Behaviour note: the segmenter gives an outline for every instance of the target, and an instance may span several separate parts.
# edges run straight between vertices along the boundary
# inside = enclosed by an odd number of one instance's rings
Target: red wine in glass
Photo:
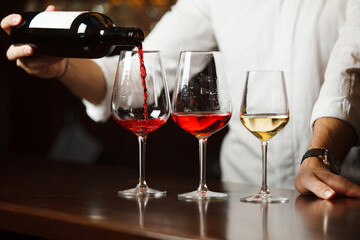
[[[140,45],[137,51],[123,51],[120,53],[117,71],[112,95],[111,106],[111,111],[113,119],[122,127],[132,132],[138,137],[139,147],[139,182],[136,187],[131,189],[118,191],[118,195],[122,197],[138,198],[141,197],[161,197],[166,195],[166,191],[161,191],[149,188],[145,180],[145,155],[147,134],[158,128],[166,122],[170,114],[170,105],[169,94],[162,62],[160,51],[144,51]]]
[[[155,118],[151,119],[135,120],[122,120],[118,119],[115,117],[113,117],[116,123],[120,125],[122,127],[128,130],[137,135],[145,135],[155,130],[165,123],[168,120],[164,118],[163,119],[159,119]]]
[[[179,112],[171,114],[175,123],[179,125],[181,128],[195,136],[200,137],[207,137],[223,128],[229,121],[231,119],[232,113],[230,112],[192,112],[190,113]]]
[[[223,66],[222,57],[220,52],[212,51],[185,51],[180,54],[179,64],[176,77],[177,83],[173,94],[172,109],[172,117],[176,123],[183,129],[198,138],[199,144],[200,179],[198,188],[194,191],[177,195],[180,200],[226,199],[228,195],[224,193],[209,191],[206,182],[206,150],[207,140],[209,136],[223,128],[230,120],[232,113],[232,105],[230,95],[227,86]]]

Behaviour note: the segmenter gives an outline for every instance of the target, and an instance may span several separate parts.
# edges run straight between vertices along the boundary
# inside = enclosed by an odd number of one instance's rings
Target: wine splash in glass
[[[232,115],[232,105],[229,91],[228,90],[223,68],[223,64],[220,52],[185,51],[181,52],[177,74],[177,82],[172,101],[172,117],[177,125],[186,131],[198,138],[199,142],[200,181],[198,188],[192,192],[177,195],[180,200],[219,199],[227,198],[228,194],[209,191],[206,182],[206,152],[207,140],[209,136],[226,126]]]
[[[244,126],[256,137],[261,140],[262,152],[262,186],[260,192],[257,194],[241,198],[241,201],[246,202],[256,202],[279,203],[283,203],[288,201],[288,199],[270,194],[267,184],[267,157],[268,141],[286,126],[289,120],[289,113],[287,95],[283,71],[248,71],[247,75],[240,113],[240,119]]]
[[[145,174],[146,140],[148,134],[158,128],[166,122],[170,115],[170,99],[161,56],[160,51],[143,51],[140,47],[138,51],[123,51],[120,53],[117,71],[112,95],[111,106],[111,111],[113,119],[122,127],[132,132],[138,137],[139,149],[139,182],[135,188],[130,189],[118,192],[118,195],[124,197],[161,197],[166,195],[166,191],[161,191],[149,188],[145,179]]]

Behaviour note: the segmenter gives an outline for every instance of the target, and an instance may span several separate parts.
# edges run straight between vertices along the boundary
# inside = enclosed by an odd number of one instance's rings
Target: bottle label
[[[70,29],[71,25],[73,22],[75,18],[84,13],[85,12],[73,11],[46,11],[38,14],[33,18],[29,25],[29,28],[42,28],[63,29]]]

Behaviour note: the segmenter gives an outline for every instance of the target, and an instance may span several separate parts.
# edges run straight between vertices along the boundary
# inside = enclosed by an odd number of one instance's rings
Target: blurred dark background
[[[138,169],[138,143],[135,135],[123,129],[110,119],[105,123],[96,123],[88,118],[80,99],[71,94],[62,84],[55,79],[41,79],[28,75],[13,62],[7,61],[6,52],[10,44],[8,35],[1,30],[0,37],[0,153],[7,155],[28,155],[44,157],[54,160],[80,162],[88,164],[109,164]],[[142,28],[147,35],[165,12],[177,1],[175,0],[45,0],[18,0],[14,1],[0,1],[0,19],[11,13],[20,13],[24,11],[40,11],[50,4],[55,5],[58,10],[85,10],[101,12],[109,16],[117,26],[134,26]],[[199,175],[198,150],[198,143],[196,138],[178,127],[170,118],[165,125],[150,134],[147,143],[147,160],[146,169],[152,171],[164,171],[171,174],[180,174],[198,179]],[[209,138],[207,153],[208,160],[207,169],[207,178],[220,179],[219,156],[219,150],[223,136],[227,130],[222,130]]]

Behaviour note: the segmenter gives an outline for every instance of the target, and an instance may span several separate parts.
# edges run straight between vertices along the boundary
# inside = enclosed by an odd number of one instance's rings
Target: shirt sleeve
[[[360,47],[360,1],[356,0],[353,0],[348,3],[346,24],[341,28],[338,39],[333,48],[325,74],[325,80],[323,84],[318,98],[313,109],[311,122],[312,126],[316,119],[323,117],[332,117],[337,118],[346,122],[353,128],[359,139],[360,133]]]
[[[180,52],[186,50],[212,50],[216,48],[216,41],[212,29],[210,17],[210,12],[207,6],[206,0],[179,0],[162,18],[146,38],[143,44],[143,50],[157,50],[161,51],[164,67],[165,67],[166,77],[170,91],[174,88],[176,72]],[[106,121],[110,115],[110,105],[112,90],[116,72],[118,56],[114,56],[93,60],[99,65],[103,72],[107,85],[106,95],[102,102],[98,105],[94,105],[87,101],[83,100],[88,116],[95,121]]]
[[[105,96],[101,103],[97,105],[95,105],[84,99],[82,101],[85,106],[87,115],[93,120],[97,122],[103,122],[107,121],[110,116],[111,110],[110,105],[112,93],[113,86],[115,78],[116,70],[119,56],[110,56],[112,57],[107,57],[99,59],[94,59],[95,63],[97,63],[103,72],[106,83],[106,91]]]

